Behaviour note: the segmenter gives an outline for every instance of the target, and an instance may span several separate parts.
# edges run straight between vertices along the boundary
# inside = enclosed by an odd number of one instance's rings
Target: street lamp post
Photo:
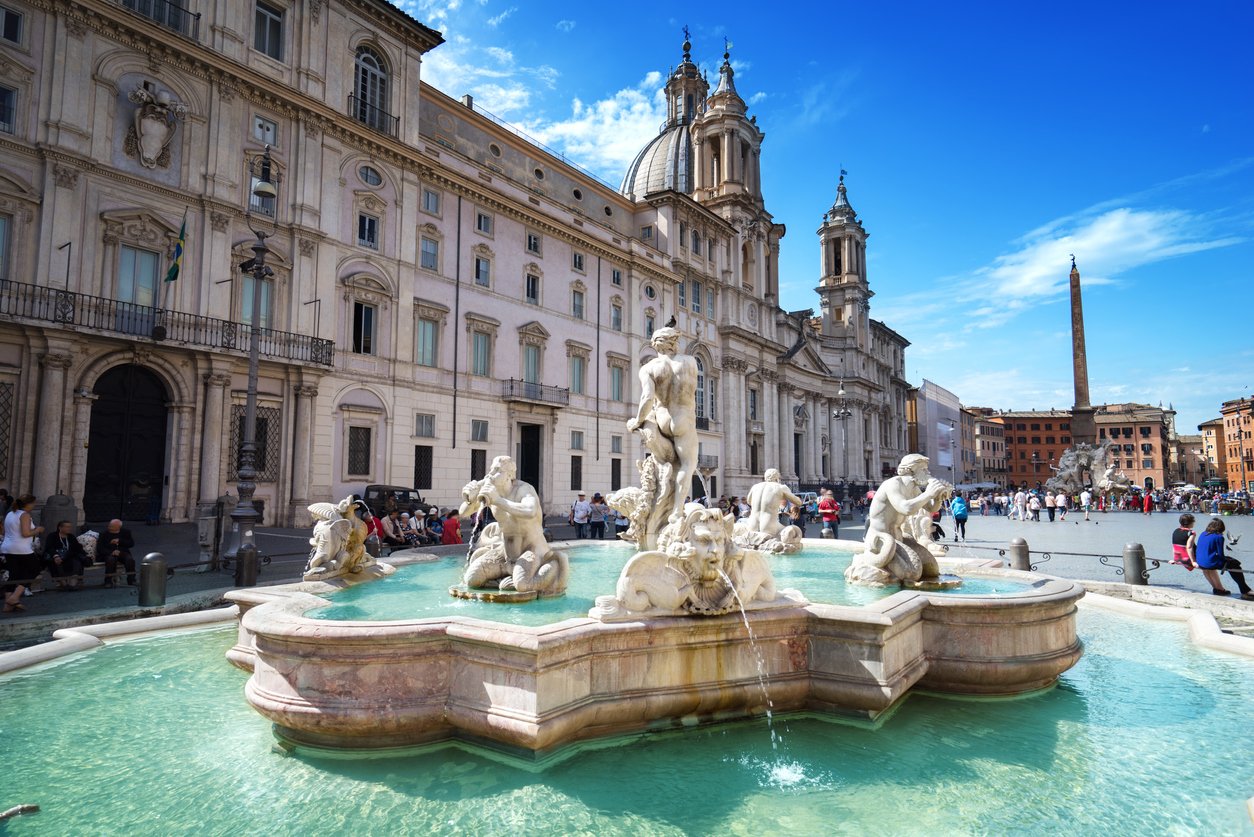
[[[274,271],[264,263],[269,250],[266,240],[274,230],[252,212],[254,204],[263,209],[268,204],[277,213],[277,192],[269,145],[249,166],[251,175],[258,179],[251,192],[257,201],[251,201],[246,217],[249,228],[257,238],[251,247],[255,257],[241,265],[241,269],[252,274],[248,376],[243,430],[238,455],[238,501],[230,516],[232,522],[231,545],[226,554],[226,559],[234,561],[235,581],[238,586],[251,586],[256,583],[259,561],[255,530],[260,518],[252,500],[256,486],[256,408],[258,385],[262,296],[262,285]]]
[[[842,472],[841,477],[843,500],[848,500],[848,488],[849,484],[847,438],[847,419],[852,415],[852,411],[847,408],[846,394],[842,380],[839,385],[837,396],[839,399],[837,408],[832,413],[832,417],[841,420],[841,444]]]

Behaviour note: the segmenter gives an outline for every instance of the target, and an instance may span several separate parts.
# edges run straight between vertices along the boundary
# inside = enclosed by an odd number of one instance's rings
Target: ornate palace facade
[[[638,444],[622,425],[634,409],[648,334],[674,315],[702,369],[698,397],[702,472],[712,493],[742,493],[770,466],[793,482],[876,481],[905,451],[904,338],[869,317],[864,231],[842,184],[818,231],[820,316],[779,308],[778,252],[785,230],[765,209],[758,170],[763,133],[747,114],[726,60],[713,93],[687,54],[667,82],[669,120],[615,189],[524,138],[465,100],[455,100],[420,82],[421,57],[443,38],[382,0],[202,0],[191,9],[160,0],[0,1],[5,21],[0,57],[0,479],[12,491],[71,495],[94,520],[113,516],[186,520],[234,485],[253,313],[261,323],[258,490],[267,524],[304,522],[304,505],[378,483],[414,485],[444,505],[498,453],[511,452],[552,511],[567,507],[576,489],[604,491],[634,481]],[[254,239],[247,216],[274,229],[260,309],[252,311],[252,276],[241,271]],[[278,199],[253,196],[254,162],[268,144],[274,157]],[[187,237],[180,277],[163,282],[184,223]]]

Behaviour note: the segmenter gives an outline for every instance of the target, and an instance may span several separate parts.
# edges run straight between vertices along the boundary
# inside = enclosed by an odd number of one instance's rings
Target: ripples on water
[[[1247,660],[1188,646],[1184,627],[1083,610],[1079,619],[1087,655],[1053,690],[1016,700],[976,700],[914,695],[880,725],[789,716],[776,752],[763,721],[648,736],[580,751],[542,770],[451,748],[391,759],[316,759],[275,753],[268,724],[248,707],[241,692],[245,676],[223,660],[235,631],[218,629],[112,645],[56,664],[0,679],[0,733],[6,743],[7,768],[0,772],[0,806],[39,803],[43,812],[9,821],[4,834],[573,834],[1044,834],[1251,834],[1242,799],[1254,789],[1254,755],[1244,720],[1254,703],[1254,666]]]

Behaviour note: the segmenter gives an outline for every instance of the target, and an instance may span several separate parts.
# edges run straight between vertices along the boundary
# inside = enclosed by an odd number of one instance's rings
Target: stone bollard
[[[1011,540],[1007,550],[1010,567],[1017,570],[1031,571],[1031,566],[1030,551],[1027,543],[1024,538],[1018,537]]]
[[[146,555],[140,564],[138,602],[140,607],[161,607],[165,605],[166,597],[167,563],[161,553],[153,552]]]
[[[1146,574],[1146,560],[1144,546],[1138,543],[1127,543],[1123,550],[1124,582],[1131,585],[1148,586],[1148,581]]]
[[[234,582],[237,587],[250,587],[256,585],[259,571],[260,557],[257,548],[254,544],[243,544],[238,548],[235,559],[235,569]]]

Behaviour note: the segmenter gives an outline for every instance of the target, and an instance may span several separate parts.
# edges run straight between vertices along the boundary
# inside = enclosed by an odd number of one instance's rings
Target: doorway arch
[[[126,364],[107,370],[96,382],[93,391],[97,398],[92,408],[83,503],[85,520],[102,521],[117,517],[125,521],[155,521],[159,516],[164,489],[165,476],[168,392],[161,379],[151,371],[137,364]]]

